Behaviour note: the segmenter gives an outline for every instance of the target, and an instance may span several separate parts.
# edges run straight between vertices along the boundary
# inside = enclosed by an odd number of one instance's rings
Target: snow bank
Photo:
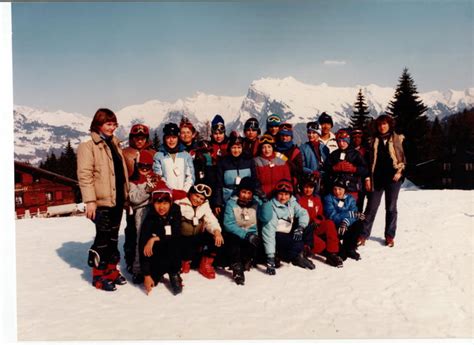
[[[220,270],[215,281],[207,280],[194,271],[184,276],[184,292],[174,297],[166,286],[160,283],[148,297],[141,288],[130,283],[111,293],[95,290],[90,283],[90,270],[86,264],[86,254],[94,235],[93,224],[84,217],[16,220],[17,264],[18,340],[110,340],[261,339],[431,338],[471,338],[473,327],[472,261],[473,245],[474,193],[470,191],[402,191],[399,200],[399,229],[394,248],[383,247],[383,211],[376,218],[372,237],[360,251],[363,260],[356,262],[349,259],[340,270],[316,261],[317,269],[311,272],[285,263],[273,277],[265,275],[262,267],[246,273],[246,286],[238,286],[232,282],[230,272]],[[123,227],[122,223],[120,249],[123,244]]]

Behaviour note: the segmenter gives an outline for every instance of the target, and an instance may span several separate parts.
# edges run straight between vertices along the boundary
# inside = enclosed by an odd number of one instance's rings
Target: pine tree
[[[394,100],[390,101],[389,105],[387,109],[387,113],[393,116],[396,121],[396,131],[405,135],[406,139],[406,155],[408,163],[413,167],[414,164],[424,161],[425,157],[418,156],[428,130],[427,118],[424,114],[427,108],[419,98],[415,84],[413,79],[409,73],[407,68],[405,68],[400,79],[394,95]]]
[[[63,176],[71,178],[77,180],[77,166],[76,155],[71,145],[70,141],[69,140],[65,149],[62,153],[60,159],[60,171]]]
[[[363,131],[367,136],[368,130],[368,124],[372,118],[367,115],[371,113],[368,111],[368,107],[365,101],[365,98],[362,92],[362,89],[360,89],[357,96],[357,100],[354,104],[353,114],[350,120],[350,125],[351,129],[359,129]]]
[[[153,139],[152,138],[153,143],[152,145],[155,150],[158,151],[161,144],[158,134],[158,130],[155,130],[154,134]]]

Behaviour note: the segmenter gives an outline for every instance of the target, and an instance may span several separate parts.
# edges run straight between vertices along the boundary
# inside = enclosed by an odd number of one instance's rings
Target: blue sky
[[[236,96],[245,95],[251,82],[262,77],[282,78],[290,76],[309,84],[327,83],[332,86],[349,86],[373,84],[395,87],[404,67],[408,66],[420,92],[474,87],[473,76],[473,2],[469,0],[417,1],[348,0],[344,1],[279,1],[183,3],[12,3],[13,42],[14,103],[52,110],[76,111],[88,115],[103,105],[115,110],[152,99],[171,101],[193,95],[197,91],[219,95]]]

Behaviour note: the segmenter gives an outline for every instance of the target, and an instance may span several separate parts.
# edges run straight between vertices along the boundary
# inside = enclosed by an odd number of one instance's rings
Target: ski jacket
[[[343,220],[347,223],[348,227],[352,225],[357,219],[353,213],[358,212],[358,210],[355,199],[349,194],[344,195],[343,199],[338,199],[332,194],[328,194],[324,199],[324,211],[327,218],[331,219],[335,224],[338,228]]]
[[[349,185],[346,191],[352,192],[356,192],[360,191],[362,186],[361,182],[361,178],[365,179],[368,174],[367,166],[365,161],[358,151],[349,146],[346,150],[337,149],[329,155],[325,165],[325,169],[333,182],[337,177],[349,180]],[[347,171],[349,170],[340,171],[336,170],[336,165],[344,160],[356,167],[356,171]]]
[[[188,197],[178,200],[175,203],[181,208],[181,235],[186,236],[194,236],[204,231],[205,230],[212,234],[216,231],[221,231],[221,227],[217,219],[212,212],[207,200],[201,205],[197,207],[193,207]]]
[[[216,163],[229,153],[227,151],[229,138],[226,135],[224,139],[221,143],[217,143],[213,138],[210,142],[211,146],[211,149],[212,165],[216,165],[218,164]]]
[[[155,210],[152,204],[150,206],[142,226],[139,241],[139,249],[141,271],[143,275],[151,275],[152,271],[152,267],[151,266],[153,261],[151,257],[146,257],[144,254],[144,248],[149,239],[155,236],[159,237],[161,243],[169,243],[176,245],[179,243],[180,233],[181,213],[179,205],[172,203],[169,212],[165,217],[161,217]],[[166,235],[166,226],[170,226],[170,234]],[[155,253],[152,255],[159,255],[160,253]]]
[[[276,241],[275,237],[277,232],[288,233],[296,226],[307,227],[309,223],[309,217],[307,211],[301,207],[294,196],[291,197],[287,204],[283,204],[274,198],[270,202],[273,212],[271,220],[262,227],[262,235],[266,256],[275,256],[275,251]]]
[[[290,170],[287,160],[286,156],[280,153],[274,153],[272,157],[268,158],[260,156],[254,158],[256,173],[256,175],[260,183],[261,188],[268,198],[271,198],[272,193],[278,181],[282,179],[286,179],[291,181],[291,177]]]
[[[258,137],[253,141],[251,141],[247,138],[245,136],[243,143],[243,149],[242,156],[243,154],[245,158],[251,159],[257,156],[258,154],[259,141]]]
[[[303,195],[298,198],[298,202],[308,213],[311,222],[319,224],[325,219],[324,214],[323,205],[320,197],[316,195],[311,196],[307,196]]]
[[[294,185],[298,185],[297,184],[298,179],[302,176],[303,170],[303,160],[301,152],[297,145],[293,144],[289,149],[285,150],[279,150],[277,151],[286,156],[289,166]]]
[[[330,136],[327,140],[323,140],[320,136],[319,140],[328,148],[329,152],[330,153],[331,153],[337,149],[338,149],[338,147],[336,137],[334,133],[330,132],[329,134]]]
[[[186,192],[193,186],[195,180],[194,173],[194,168],[192,159],[189,153],[185,151],[178,152],[173,154],[167,152],[164,146],[162,146],[159,151],[154,155],[153,172],[160,175],[168,187],[172,189],[182,190]]]
[[[111,150],[105,141],[96,132],[91,132],[91,139],[80,144],[77,150],[77,175],[83,203],[96,202],[97,206],[112,207],[116,206],[117,200],[116,189],[121,189],[116,186],[114,163]],[[121,160],[124,176],[124,184],[122,190],[124,191],[123,200],[127,200],[129,188],[127,169],[118,138],[113,135],[111,143],[115,148],[117,153]]]
[[[303,165],[303,172],[306,174],[310,174],[315,171],[322,172],[322,165],[326,160],[329,155],[329,150],[324,143],[320,142],[319,147],[319,156],[321,159],[319,160],[314,148],[313,144],[311,142],[307,142],[300,146],[300,150],[302,155]]]
[[[223,207],[234,191],[236,186],[235,182],[238,175],[241,179],[248,176],[256,178],[255,164],[253,159],[248,159],[240,155],[239,157],[235,157],[230,154],[224,157],[217,165],[217,175],[216,192],[215,196],[216,200],[216,205]]]
[[[259,198],[254,196],[252,204],[247,207],[240,206],[237,202],[239,196],[233,196],[228,201],[225,208],[224,217],[224,230],[237,236],[242,239],[245,239],[247,233],[257,233],[257,221],[261,221],[261,224],[265,224],[271,220],[272,216],[272,210],[270,202],[263,203]]]

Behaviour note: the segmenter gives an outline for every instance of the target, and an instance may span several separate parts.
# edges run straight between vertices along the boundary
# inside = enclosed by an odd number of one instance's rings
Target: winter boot
[[[189,260],[184,261],[183,259],[181,269],[181,273],[185,273],[185,274],[190,272],[191,266],[191,261]]]
[[[203,256],[201,259],[198,271],[201,274],[205,277],[209,279],[215,279],[215,271],[213,265],[214,257],[207,256]]]
[[[169,278],[172,291],[174,295],[176,295],[182,292],[183,287],[182,282],[182,280],[178,272],[175,274],[169,274]]]
[[[117,263],[114,264],[110,263],[108,264],[107,265],[107,270],[106,268],[105,278],[112,281],[115,285],[125,285],[128,281],[122,276],[120,272],[117,268]]]
[[[361,237],[358,238],[357,242],[357,246],[365,246],[366,238],[361,236]]]
[[[240,263],[236,263],[232,265],[233,277],[234,280],[237,285],[244,285],[245,282],[245,278],[244,271],[241,264]]]
[[[140,273],[136,273],[132,275],[132,282],[137,285],[142,284],[144,281],[144,276]]]
[[[92,284],[95,288],[106,291],[115,291],[116,289],[114,282],[105,278],[105,274],[106,270],[93,267],[92,270],[93,279],[92,280]]]
[[[313,252],[310,246],[308,245],[304,245],[304,247],[303,254],[305,258],[312,258],[314,257]]]
[[[385,241],[385,245],[389,247],[393,247],[394,245],[394,239],[390,237],[386,237]]]
[[[360,254],[354,249],[351,249],[347,250],[347,257],[348,257],[357,261],[361,259]]]
[[[337,254],[333,253],[328,253],[326,256],[326,263],[331,266],[338,267],[343,267],[343,261]]]
[[[246,271],[250,271],[251,266],[252,268],[253,263],[252,259],[246,259],[245,261],[244,259],[243,266],[243,270]]]
[[[293,265],[298,266],[303,268],[307,268],[311,270],[315,269],[315,267],[314,263],[310,260],[304,257],[303,252],[301,252],[292,262]]]

